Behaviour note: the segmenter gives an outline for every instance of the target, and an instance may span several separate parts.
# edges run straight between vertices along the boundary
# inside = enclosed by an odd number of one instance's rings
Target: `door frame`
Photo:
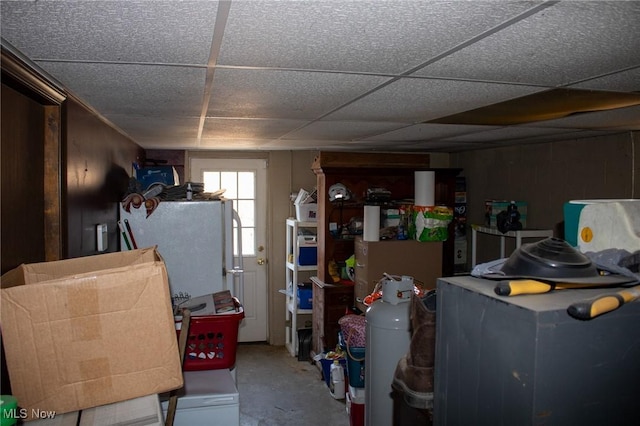
[[[65,246],[63,238],[63,181],[62,134],[63,128],[62,109],[67,96],[63,89],[59,87],[40,73],[36,65],[6,44],[1,45],[1,67],[3,84],[14,85],[15,89],[42,105],[44,114],[44,133],[41,140],[44,150],[44,216],[44,249],[45,261],[53,261],[62,259],[65,254]]]
[[[190,151],[185,151],[184,168],[184,177],[187,182],[191,174],[191,160],[195,159],[226,160],[230,161],[235,160],[261,160],[265,162],[266,166],[267,185],[264,203],[266,217],[265,218],[265,237],[264,244],[267,257],[265,276],[266,296],[265,300],[266,306],[265,318],[266,324],[266,341],[269,342],[271,338],[271,319],[272,301],[270,295],[272,291],[272,273],[269,259],[272,254],[271,233],[270,225],[271,223],[271,201],[269,195],[269,188],[268,184],[269,176],[269,153],[251,153],[224,151]]]

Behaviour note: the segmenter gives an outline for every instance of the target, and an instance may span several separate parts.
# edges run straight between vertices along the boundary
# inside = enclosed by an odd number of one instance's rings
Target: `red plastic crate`
[[[235,366],[239,325],[244,316],[243,308],[239,307],[239,312],[212,315],[196,316],[191,317],[189,332],[183,367],[184,371],[213,370],[218,369],[231,368]]]

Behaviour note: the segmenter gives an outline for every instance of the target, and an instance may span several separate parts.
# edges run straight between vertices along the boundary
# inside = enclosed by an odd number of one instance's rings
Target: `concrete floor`
[[[345,400],[337,400],[332,397],[317,367],[309,362],[298,360],[290,355],[284,346],[272,346],[265,344],[239,344],[237,351],[236,366],[236,378],[240,401],[240,426],[328,426],[349,426],[349,417],[346,411]]]

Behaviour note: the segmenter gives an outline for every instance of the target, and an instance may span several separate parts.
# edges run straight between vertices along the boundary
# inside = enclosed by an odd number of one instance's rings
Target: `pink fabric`
[[[345,342],[348,347],[366,347],[365,315],[348,314],[340,318],[338,322],[341,328],[342,336]]]

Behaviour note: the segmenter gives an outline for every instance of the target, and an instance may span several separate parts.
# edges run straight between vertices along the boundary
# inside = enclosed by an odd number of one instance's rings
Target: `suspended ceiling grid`
[[[2,1],[0,33],[5,47],[15,50],[143,146],[150,149],[229,149],[236,150],[323,149],[359,151],[377,150],[454,152],[480,148],[571,139],[640,129],[640,1],[565,1],[555,2],[385,0],[369,1],[342,0],[270,1]],[[586,105],[577,94],[605,95]],[[532,106],[550,112],[543,120],[532,116]],[[499,107],[507,101],[508,118]]]

